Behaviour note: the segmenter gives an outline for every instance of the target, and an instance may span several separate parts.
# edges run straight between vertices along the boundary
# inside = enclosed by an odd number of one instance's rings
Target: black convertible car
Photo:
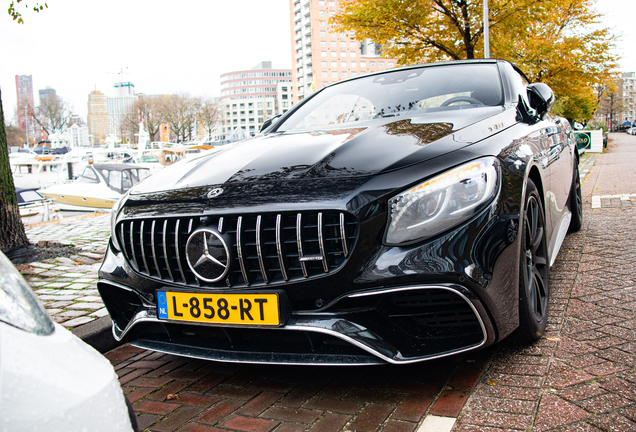
[[[579,230],[582,220],[577,147],[569,122],[548,113],[555,97],[546,84],[529,84],[521,71],[506,61],[489,59],[440,63],[394,69],[333,84],[308,97],[253,138],[227,146],[215,153],[176,164],[138,184],[113,208],[111,244],[101,268],[98,289],[112,318],[115,338],[126,338],[135,346],[178,355],[222,361],[294,364],[358,364],[418,362],[484,347],[510,336],[529,343],[541,337],[547,324],[549,296],[548,274],[567,232]]]

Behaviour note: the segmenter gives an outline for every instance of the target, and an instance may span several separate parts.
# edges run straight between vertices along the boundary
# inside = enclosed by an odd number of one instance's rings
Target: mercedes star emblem
[[[221,280],[227,273],[229,269],[230,259],[230,254],[226,244],[222,237],[217,232],[207,228],[202,228],[192,233],[189,238],[186,245],[186,256],[189,267],[199,279],[208,282],[215,282]]]
[[[210,190],[207,195],[207,198],[211,199],[216,197],[222,194],[223,192],[223,188],[215,188],[211,190]]]

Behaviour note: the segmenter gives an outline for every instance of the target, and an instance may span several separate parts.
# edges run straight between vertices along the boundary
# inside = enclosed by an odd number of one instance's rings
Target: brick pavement
[[[99,267],[106,249],[110,232],[110,214],[96,214],[87,216],[67,218],[62,220],[27,226],[25,230],[30,242],[40,246],[73,246],[80,250],[78,254],[67,257],[59,257],[17,266],[40,300],[53,320],[68,328],[74,328],[90,322],[108,314],[96,288]]]

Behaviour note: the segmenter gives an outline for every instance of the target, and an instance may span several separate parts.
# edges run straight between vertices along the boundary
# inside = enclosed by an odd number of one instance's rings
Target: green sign
[[[578,149],[590,149],[591,147],[591,132],[589,131],[578,131],[574,132],[576,139]]]

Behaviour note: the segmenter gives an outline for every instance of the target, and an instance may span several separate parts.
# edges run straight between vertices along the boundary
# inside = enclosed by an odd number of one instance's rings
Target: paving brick
[[[132,404],[136,412],[141,412],[160,415],[164,416],[176,409],[179,408],[179,405],[168,403],[153,401],[145,399]]]
[[[527,430],[532,424],[532,417],[512,414],[473,410],[468,412],[460,418],[462,425],[473,425],[482,428],[489,427],[522,430]]]
[[[545,430],[569,424],[589,417],[588,413],[574,405],[552,394],[543,394],[536,417],[535,424],[541,430]]]
[[[138,378],[148,371],[148,369],[136,369],[124,375],[119,378],[119,381],[121,385],[126,384]],[[125,369],[128,370],[128,368]]]
[[[311,399],[303,406],[304,408],[347,414],[354,414],[361,409],[365,402],[355,401],[346,401],[324,398],[319,396]]]
[[[419,422],[423,415],[428,409],[433,401],[433,397],[426,395],[409,395],[401,405],[400,404],[390,418],[394,419],[415,422]]]
[[[174,380],[148,396],[149,399],[160,401],[165,401],[168,395],[175,394],[179,392],[184,388],[188,386],[189,382],[182,380]],[[183,403],[182,400],[178,402]],[[153,386],[147,386],[150,387],[155,387]]]
[[[369,404],[359,416],[351,423],[350,428],[357,431],[371,432],[378,430],[393,410],[395,408],[391,405]]]
[[[320,411],[314,411],[306,409],[294,408],[272,407],[259,416],[268,419],[278,420],[286,422],[312,423],[317,420],[321,413]]]
[[[197,419],[198,422],[215,425],[216,424],[231,413],[238,409],[244,402],[239,400],[233,399],[226,399],[221,401],[206,411],[200,416]]]
[[[537,405],[537,403],[533,401],[528,401],[509,399],[482,397],[470,402],[470,408],[474,410],[498,412],[514,414],[532,415]]]
[[[207,375],[207,376],[193,384],[187,389],[187,391],[199,393],[205,393],[209,391],[218,385],[226,380],[228,376],[224,374],[213,374]]]
[[[370,402],[378,404],[395,404],[399,403],[403,399],[404,395],[398,393],[392,392],[383,392],[368,390],[357,389],[353,389],[347,393],[345,400],[352,400]]]
[[[186,405],[190,405],[202,407],[209,407],[218,402],[219,398],[215,397],[211,397],[193,393],[182,392],[178,394],[177,401],[182,404]]]
[[[458,368],[448,385],[457,390],[471,391],[474,387],[479,379],[481,375],[481,370],[476,369],[462,368]]]
[[[288,407],[300,407],[310,398],[320,390],[321,386],[309,384],[307,385],[300,385],[294,388],[286,394],[284,398],[278,402],[278,405]]]
[[[237,413],[238,414],[246,416],[257,416],[273,405],[277,401],[282,397],[280,393],[267,392],[263,392],[251,400],[238,410]]]
[[[200,424],[196,423],[189,423],[179,429],[179,432],[226,432],[223,430],[218,428]]]
[[[140,431],[144,430],[162,418],[162,416],[161,415],[151,414],[141,414],[136,417],[137,424]]]
[[[276,421],[261,419],[240,416],[232,415],[223,421],[219,426],[228,429],[246,432],[268,432],[275,428],[279,423]]]
[[[430,414],[445,417],[457,417],[460,411],[467,399],[469,394],[465,391],[449,390],[445,390],[441,394],[430,410]]]
[[[327,432],[338,431],[342,429],[352,418],[352,416],[344,414],[328,413],[318,421],[309,431],[312,432]]]
[[[152,431],[165,432],[171,432],[183,425],[202,411],[202,408],[188,406],[184,406],[173,412],[156,424],[150,428]]]
[[[154,389],[146,388],[141,388],[133,390],[129,393],[126,394],[126,397],[129,401],[132,404],[141,399],[151,392]]]
[[[231,386],[220,385],[215,387],[210,391],[205,394],[227,397],[231,398],[240,399],[244,401],[250,400],[260,392],[259,390],[250,388],[235,387]]]
[[[418,425],[415,423],[400,421],[396,421],[388,420],[382,429],[383,432],[413,432]]]
[[[162,387],[171,381],[172,381],[172,377],[152,378],[141,377],[134,380],[129,383],[129,385],[137,387],[150,387],[157,388]]]

